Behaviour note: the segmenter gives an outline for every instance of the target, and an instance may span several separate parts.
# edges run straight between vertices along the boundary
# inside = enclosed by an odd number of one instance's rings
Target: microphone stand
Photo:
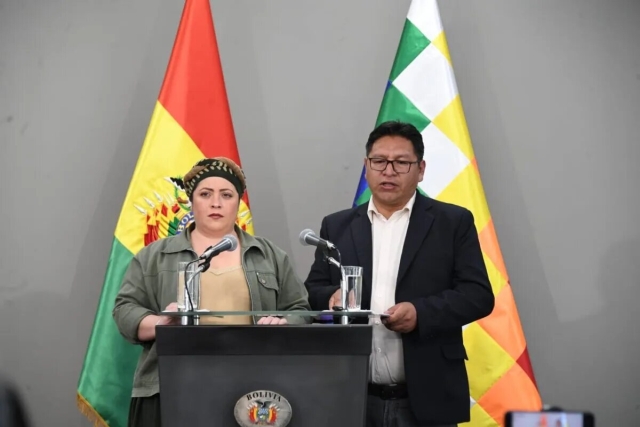
[[[185,266],[184,276],[186,280],[185,281],[185,292],[188,298],[188,307],[190,312],[194,312],[194,308],[193,298],[189,289],[189,287],[196,276],[201,273],[207,271],[210,266],[210,259],[206,259],[203,263],[199,265],[192,275],[188,275],[187,271],[190,265],[196,262],[200,261],[200,259],[191,262]],[[199,315],[194,314],[191,321],[188,316],[184,316],[181,323],[184,325],[199,325]]]
[[[329,256],[329,251],[326,247],[324,250],[324,260],[340,269],[341,277],[341,281],[340,285],[341,293],[341,307],[343,311],[348,311],[347,302],[347,284],[345,275],[344,270],[340,262],[335,260],[333,257]],[[347,315],[341,315],[341,324],[346,326],[349,322],[349,319]],[[336,247],[335,250],[336,251],[341,262],[341,254]],[[332,309],[332,307],[329,308]]]

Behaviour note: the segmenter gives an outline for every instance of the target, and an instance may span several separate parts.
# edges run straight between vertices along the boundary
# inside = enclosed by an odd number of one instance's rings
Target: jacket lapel
[[[401,256],[396,285],[398,287],[427,235],[430,228],[433,222],[434,218],[432,214],[427,211],[432,207],[430,201],[427,197],[417,194],[410,218],[409,224]]]
[[[363,269],[362,303],[363,309],[368,309],[370,306],[372,283],[372,236],[371,223],[367,215],[368,204],[366,203],[359,207],[358,211],[351,225],[351,231],[354,244],[356,248],[356,252],[359,264]]]

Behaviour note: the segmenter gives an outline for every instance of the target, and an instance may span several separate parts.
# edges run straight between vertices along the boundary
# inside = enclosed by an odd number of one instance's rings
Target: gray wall
[[[638,197],[640,146],[640,3],[634,0],[441,0],[442,16],[485,188],[528,340],[532,361],[545,402],[594,410],[601,425],[635,425],[639,413],[640,341],[637,329],[640,295],[640,204]],[[74,407],[74,393],[104,273],[114,227],[145,133],[164,72],[182,8],[181,0],[96,1],[76,0],[0,0],[0,140],[1,144],[0,319],[0,371],[12,375],[20,383],[37,425],[87,426]],[[351,205],[359,176],[364,141],[374,122],[410,0],[341,0],[213,0],[212,4],[241,156],[247,173],[257,232],[274,240],[292,254],[300,275],[305,275],[313,254],[296,243],[298,231],[307,227],[318,229],[322,215]]]

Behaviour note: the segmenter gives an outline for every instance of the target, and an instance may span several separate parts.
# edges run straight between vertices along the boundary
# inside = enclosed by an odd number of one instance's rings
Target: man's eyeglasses
[[[394,160],[389,160],[382,158],[368,158],[370,165],[371,169],[377,171],[385,171],[389,163],[391,164],[394,171],[400,174],[404,174],[409,172],[412,164],[416,164],[420,162],[418,161]]]

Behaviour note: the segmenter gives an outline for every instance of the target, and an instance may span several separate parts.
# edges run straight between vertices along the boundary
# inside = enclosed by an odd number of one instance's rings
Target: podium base
[[[302,325],[226,326],[202,325],[198,327],[161,326],[157,332],[157,346],[159,361],[161,417],[163,426],[188,426],[192,427],[268,425],[294,427],[364,427],[372,332],[371,325]],[[258,424],[255,417],[270,414],[279,422]]]

